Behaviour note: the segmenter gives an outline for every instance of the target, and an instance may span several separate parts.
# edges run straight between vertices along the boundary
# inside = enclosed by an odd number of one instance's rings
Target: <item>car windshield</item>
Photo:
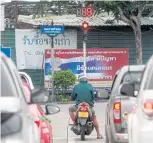
[[[141,71],[139,72],[128,72],[123,78],[122,83],[127,82],[140,82],[142,73]]]

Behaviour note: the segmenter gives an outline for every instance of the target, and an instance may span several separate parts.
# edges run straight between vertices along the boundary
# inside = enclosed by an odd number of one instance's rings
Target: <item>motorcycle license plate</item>
[[[88,112],[79,112],[78,115],[78,117],[88,117]]]

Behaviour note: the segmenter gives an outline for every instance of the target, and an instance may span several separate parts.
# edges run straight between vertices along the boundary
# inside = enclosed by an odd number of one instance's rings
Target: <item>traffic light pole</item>
[[[83,54],[84,58],[83,62],[84,68],[84,73],[86,76],[86,41],[83,41]]]
[[[87,70],[86,61],[86,46],[87,36],[87,32],[84,32],[83,45],[83,57],[84,57],[83,61],[84,69],[84,73],[86,76],[86,68]]]

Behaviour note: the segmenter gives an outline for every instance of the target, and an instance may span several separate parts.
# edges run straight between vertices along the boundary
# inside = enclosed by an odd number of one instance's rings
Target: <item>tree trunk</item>
[[[130,24],[134,32],[135,37],[136,51],[136,62],[139,66],[140,65],[143,63],[142,58],[142,39],[141,26],[141,22],[140,17],[132,17],[131,15]]]
[[[61,16],[61,2],[59,0],[58,5],[58,15]]]
[[[139,65],[143,63],[142,56],[142,39],[141,30],[141,26],[139,27],[135,27],[135,32],[134,30],[135,36],[136,50],[136,63]]]

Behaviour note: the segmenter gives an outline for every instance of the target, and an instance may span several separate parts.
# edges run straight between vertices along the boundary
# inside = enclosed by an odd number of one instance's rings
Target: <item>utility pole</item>
[[[55,94],[54,89],[54,82],[53,78],[54,72],[54,36],[51,36],[51,64],[52,70],[51,68],[52,74],[51,78],[52,76],[52,89],[51,87],[52,91],[52,98],[55,99],[55,97],[54,92]],[[51,25],[53,26],[53,21],[52,19]]]

